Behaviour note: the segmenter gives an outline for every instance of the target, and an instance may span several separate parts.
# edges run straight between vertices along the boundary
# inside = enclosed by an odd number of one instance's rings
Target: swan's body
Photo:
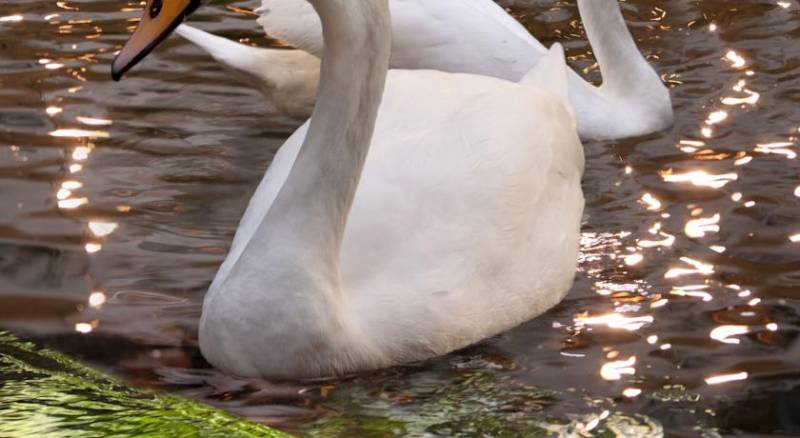
[[[393,40],[391,65],[396,68],[411,69],[433,69],[448,72],[461,72],[495,77],[519,82],[537,63],[548,50],[492,0],[391,0]],[[579,0],[578,2],[590,42],[599,61],[604,81],[603,86],[595,87],[570,70],[568,80],[569,96],[576,113],[579,135],[584,139],[612,139],[647,134],[670,126],[673,118],[670,96],[657,74],[641,55],[625,25],[616,0]],[[321,54],[322,38],[319,17],[305,0],[263,0],[260,22],[269,33],[315,55]],[[189,39],[232,68],[241,69],[235,59],[242,57],[246,65],[255,65],[252,60],[265,59],[260,70],[278,68],[273,49],[246,48],[232,57],[229,46],[220,44],[196,31]],[[287,92],[274,97],[293,97],[291,105],[307,109],[313,104],[310,93],[292,95]],[[269,79],[259,79],[271,89],[276,89]],[[314,80],[305,82],[313,86]]]
[[[326,46],[319,97],[310,122],[299,129],[280,149],[246,211],[230,252],[207,294],[200,326],[200,346],[205,357],[216,367],[242,376],[307,377],[335,375],[428,358],[460,348],[510,328],[549,309],[564,297],[574,277],[583,200],[580,182],[583,169],[583,153],[566,95],[566,69],[562,52],[555,51],[525,81],[544,82],[562,95],[490,77],[429,71],[394,71],[387,75],[390,38],[387,1],[310,0],[324,21]]]

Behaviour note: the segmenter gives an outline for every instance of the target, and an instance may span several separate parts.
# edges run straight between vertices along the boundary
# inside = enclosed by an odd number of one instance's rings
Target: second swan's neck
[[[626,25],[617,0],[578,0],[578,5],[583,23],[589,40],[603,75],[603,88],[612,93],[620,95],[629,94],[640,88],[662,87],[661,81],[643,57]]]

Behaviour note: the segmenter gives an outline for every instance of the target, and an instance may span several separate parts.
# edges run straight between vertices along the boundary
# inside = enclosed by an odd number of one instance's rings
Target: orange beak
[[[200,6],[200,0],[148,0],[141,22],[112,63],[112,78],[118,82],[124,74],[143,59],[165,39],[184,19]]]

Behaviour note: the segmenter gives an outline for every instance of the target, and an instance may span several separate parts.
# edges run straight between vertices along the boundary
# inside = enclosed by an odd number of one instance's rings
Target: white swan
[[[322,19],[325,41],[319,94],[312,118],[281,147],[251,201],[232,246],[205,299],[200,327],[200,347],[205,357],[218,368],[237,375],[288,378],[338,375],[423,359],[453,351],[510,328],[549,309],[563,298],[573,281],[584,200],[580,186],[584,156],[566,94],[566,64],[559,46],[523,82],[544,82],[562,95],[531,86],[484,76],[427,71],[389,70],[390,36],[388,0],[309,0]],[[115,79],[145,55],[185,14],[180,8],[167,15],[145,18],[114,62]]]
[[[390,0],[394,36],[391,67],[407,69],[432,69],[453,72],[471,73],[518,81],[531,69],[546,52],[545,48],[505,11],[491,0]],[[604,81],[602,86],[596,87],[585,81],[572,70],[569,76],[569,96],[577,115],[579,135],[584,139],[614,139],[646,134],[667,128],[672,124],[673,114],[669,92],[653,69],[640,54],[625,24],[616,0],[577,0],[590,42],[598,60]],[[290,69],[281,67],[283,57],[289,56],[284,50],[261,49],[230,42],[184,25],[177,32],[208,52],[220,62],[232,68],[255,73],[262,88],[280,90],[283,83],[272,80],[275,73],[262,73],[268,71],[282,72]],[[306,0],[263,0],[259,21],[269,33],[313,54],[321,54],[322,38],[319,18]],[[289,99],[277,101],[279,106],[292,105],[298,108],[312,108],[313,92],[300,93],[278,92],[268,96]],[[306,86],[314,87],[313,72],[319,71],[314,63],[307,59],[303,74],[298,76]],[[298,86],[291,86],[288,91],[297,91]]]

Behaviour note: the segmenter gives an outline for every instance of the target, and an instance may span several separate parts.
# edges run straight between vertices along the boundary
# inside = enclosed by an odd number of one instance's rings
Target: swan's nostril
[[[153,0],[153,1],[150,6],[149,10],[149,14],[151,19],[155,19],[160,13],[163,7],[163,0]]]

